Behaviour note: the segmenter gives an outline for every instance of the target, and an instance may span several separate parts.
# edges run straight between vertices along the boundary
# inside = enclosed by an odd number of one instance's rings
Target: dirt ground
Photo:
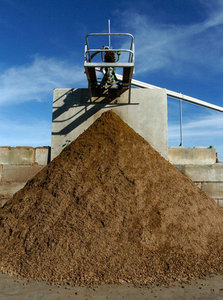
[[[30,299],[35,300],[55,300],[59,299],[90,300],[94,299],[97,300],[105,300],[103,299],[114,300],[124,299],[133,300],[151,300],[155,299],[164,300],[170,299],[175,300],[187,299],[185,300],[200,299],[204,300],[211,299],[218,300],[223,299],[223,275],[216,275],[205,279],[200,279],[192,281],[191,284],[177,284],[172,287],[167,288],[165,287],[156,287],[151,289],[143,288],[136,288],[130,285],[105,285],[97,288],[75,287],[64,287],[50,286],[45,283],[32,281],[28,283],[24,280],[19,280],[11,276],[0,273],[0,300],[26,300]]]

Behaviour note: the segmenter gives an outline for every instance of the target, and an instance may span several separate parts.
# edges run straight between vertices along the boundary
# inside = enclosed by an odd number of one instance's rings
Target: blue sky
[[[111,32],[128,32],[134,34],[136,50],[134,79],[143,81],[223,106],[223,0],[154,0],[122,1],[98,0],[94,1],[84,0],[79,1],[69,0],[0,0],[0,37],[1,43],[0,50],[0,88],[1,92],[0,101],[0,145],[29,145],[33,146],[50,145],[51,135],[51,117],[53,89],[63,87],[87,87],[87,82],[83,69],[85,37],[86,33],[107,31],[107,20],[111,18]],[[185,147],[204,146],[212,145],[216,147],[219,156],[223,161],[223,114],[189,104],[183,102],[183,134]],[[168,99],[169,146],[178,146],[180,142],[179,135],[179,101]]]

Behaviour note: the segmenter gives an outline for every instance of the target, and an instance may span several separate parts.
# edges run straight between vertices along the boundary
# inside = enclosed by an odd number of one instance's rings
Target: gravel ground
[[[45,283],[32,281],[28,283],[24,280],[19,280],[11,276],[0,273],[0,299],[3,300],[48,300],[66,299],[85,300],[92,300],[90,299],[101,300],[107,299],[114,300],[124,299],[133,300],[151,300],[155,299],[164,300],[168,299],[175,300],[185,299],[189,300],[194,299],[200,299],[204,300],[209,299],[213,299],[218,300],[223,299],[223,275],[218,275],[205,279],[201,279],[192,281],[191,284],[177,284],[172,287],[157,287],[149,289],[145,288],[137,288],[127,285],[106,285],[95,288],[77,287],[62,287],[50,286]]]

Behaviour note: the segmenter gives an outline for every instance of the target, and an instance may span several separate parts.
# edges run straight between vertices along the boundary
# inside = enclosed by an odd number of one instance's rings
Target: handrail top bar
[[[127,52],[134,53],[134,51],[129,49],[120,49],[122,48],[116,49],[106,49],[100,48],[98,49],[89,49],[85,51],[88,52],[96,52],[94,51],[103,52],[108,52],[112,51],[119,52],[117,51]]]
[[[86,37],[87,40],[87,37],[92,36],[110,36],[108,35],[119,36],[117,35],[122,36],[130,36],[133,40],[134,38],[134,36],[132,34],[128,33],[89,33],[91,34],[87,34]]]
[[[167,96],[172,97],[170,98],[175,98],[180,100],[188,102],[201,106],[214,110],[221,112],[223,112],[223,107],[207,102],[196,98],[179,93],[171,91],[166,89]]]
[[[134,67],[134,62],[111,62],[107,63],[103,62],[84,62],[84,66],[89,67],[96,67],[96,72],[97,70],[98,72],[97,67],[111,67],[109,66],[114,67]]]

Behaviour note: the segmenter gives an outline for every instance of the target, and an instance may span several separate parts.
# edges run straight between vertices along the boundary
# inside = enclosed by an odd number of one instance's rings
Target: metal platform
[[[94,101],[94,97],[106,93],[109,102],[109,94],[112,93],[112,100],[114,97],[114,93],[121,94],[127,90],[129,91],[129,101],[130,103],[131,87],[131,83],[132,77],[134,70],[134,38],[132,34],[126,33],[110,33],[110,25],[108,33],[91,33],[86,36],[84,69],[88,80],[88,86],[89,88],[91,101]],[[123,48],[112,49],[111,44],[111,37],[116,38],[121,36],[130,39],[130,45],[129,49]],[[90,48],[89,41],[89,37],[97,39],[99,37],[104,37],[103,36],[108,37],[108,46],[103,46],[100,48]],[[118,68],[120,73],[120,67],[122,70],[122,78],[118,79],[116,76],[116,69]],[[123,53],[125,57],[122,62],[122,57]],[[96,61],[97,58],[101,61]]]

